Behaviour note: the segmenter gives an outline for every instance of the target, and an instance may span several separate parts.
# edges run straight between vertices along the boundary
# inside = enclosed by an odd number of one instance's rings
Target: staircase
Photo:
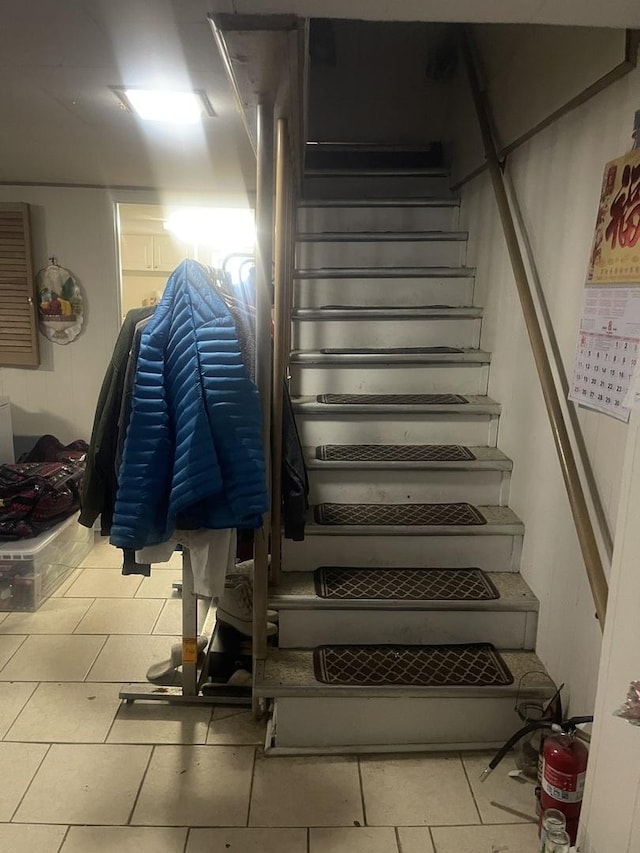
[[[482,309],[473,305],[474,270],[465,266],[467,233],[458,230],[459,201],[451,196],[446,171],[430,167],[398,173],[332,170],[306,175],[305,200],[299,205],[291,363],[291,393],[310,475],[312,508],[304,542],[283,541],[283,576],[268,605],[279,611],[279,646],[256,673],[256,694],[271,700],[272,714],[266,746],[270,753],[352,752],[469,749],[501,744],[518,726],[516,701],[536,701],[550,696],[549,681],[535,653],[538,602],[518,573],[524,526],[508,506],[511,461],[496,447],[501,406],[487,396],[491,355],[480,349]]]

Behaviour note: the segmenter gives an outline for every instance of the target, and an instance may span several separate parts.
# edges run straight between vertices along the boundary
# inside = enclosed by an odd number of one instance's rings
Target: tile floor
[[[121,683],[144,679],[149,664],[165,657],[181,626],[179,601],[172,599],[172,583],[180,574],[178,560],[155,567],[151,579],[121,576],[116,551],[101,543],[47,603],[34,614],[0,614],[0,764],[4,781],[0,787],[0,850],[12,853],[279,853],[531,853],[537,850],[532,787],[507,778],[508,763],[481,787],[476,780],[488,757],[474,753],[419,756],[265,758],[261,749],[265,732],[246,710],[119,702]]]

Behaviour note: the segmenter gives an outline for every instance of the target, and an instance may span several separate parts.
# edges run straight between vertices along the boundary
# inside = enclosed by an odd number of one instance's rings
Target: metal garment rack
[[[215,608],[211,602],[202,629],[198,632],[198,600],[194,591],[194,579],[189,550],[184,547],[182,565],[182,685],[165,686],[149,683],[137,683],[125,685],[118,695],[130,705],[136,700],[147,701],[160,701],[172,704],[243,705],[251,706],[252,698],[252,691],[250,687],[214,683],[207,680],[212,646],[216,631]],[[198,673],[198,635],[207,637],[203,666]]]

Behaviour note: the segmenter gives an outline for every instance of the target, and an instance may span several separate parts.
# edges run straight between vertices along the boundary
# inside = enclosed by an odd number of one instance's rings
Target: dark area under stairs
[[[348,145],[325,143],[315,144],[311,143],[306,145],[305,166],[307,171],[320,170],[351,170],[355,171],[368,170],[404,170],[438,168],[443,166],[443,151],[440,143],[434,143],[420,149],[410,148],[396,148],[391,146],[358,144]]]

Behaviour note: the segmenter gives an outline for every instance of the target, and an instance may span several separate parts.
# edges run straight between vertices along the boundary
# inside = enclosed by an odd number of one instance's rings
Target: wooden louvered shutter
[[[14,204],[0,204],[0,366],[37,367],[40,363],[34,280],[32,262],[29,217],[29,208],[27,204],[18,203]]]

